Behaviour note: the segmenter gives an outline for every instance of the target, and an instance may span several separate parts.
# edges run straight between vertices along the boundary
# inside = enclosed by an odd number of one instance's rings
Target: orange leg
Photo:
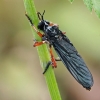
[[[43,41],[40,42],[36,41],[35,41],[35,43],[33,45],[34,47],[39,46],[47,42]]]
[[[28,16],[26,12],[25,14],[31,25],[36,32],[40,37],[44,37],[42,36],[44,35],[37,30],[29,16]],[[34,47],[39,46],[45,43],[45,41],[37,42],[36,40],[35,43],[33,45]]]
[[[57,66],[56,61],[53,55],[51,45],[50,48],[50,52],[52,64],[52,66],[56,68]]]
[[[51,45],[49,45],[50,49],[51,61],[48,62],[43,72],[44,75],[45,73],[48,69],[51,64],[52,64],[52,67],[55,68],[57,67],[56,61],[60,61],[60,58],[56,59],[54,57],[52,51]]]
[[[38,31],[35,27],[31,19],[27,14],[26,12],[25,14],[26,16],[33,28],[41,38],[43,35],[43,34]]]
[[[43,37],[43,34],[36,29],[34,25],[32,25],[33,28],[40,37]]]

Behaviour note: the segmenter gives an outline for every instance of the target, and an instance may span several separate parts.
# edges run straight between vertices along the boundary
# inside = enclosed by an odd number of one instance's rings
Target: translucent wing
[[[64,37],[60,37],[53,42],[54,49],[55,49],[58,55],[61,59],[62,61],[65,65],[68,70],[77,81],[78,82],[85,88],[89,90],[90,90],[92,85],[93,85],[93,78],[89,70],[81,57],[78,53],[73,45],[66,36],[62,36]]]

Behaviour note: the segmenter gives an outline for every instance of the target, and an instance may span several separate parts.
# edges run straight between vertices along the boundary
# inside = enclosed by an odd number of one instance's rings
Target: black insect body
[[[88,90],[90,90],[93,84],[93,78],[91,73],[87,67],[81,56],[80,56],[75,48],[66,35],[64,35],[64,31],[63,33],[59,28],[57,24],[54,24],[43,19],[44,11],[43,14],[38,13],[38,17],[40,20],[40,21],[37,27],[38,29],[44,32],[44,34],[42,34],[38,31],[37,31],[28,15],[26,14],[27,17],[33,27],[36,31],[38,35],[42,38],[42,41],[40,42],[36,41],[33,46],[37,46],[41,45],[45,43],[49,43],[51,57],[51,61],[49,61],[43,73],[44,74],[47,70],[50,64],[52,64],[53,68],[54,67],[58,66],[56,65],[56,61],[60,61],[61,60],[64,64],[68,70],[77,81],[78,82],[85,88]],[[53,46],[55,50],[60,58],[61,59],[55,59],[53,55],[51,47]]]

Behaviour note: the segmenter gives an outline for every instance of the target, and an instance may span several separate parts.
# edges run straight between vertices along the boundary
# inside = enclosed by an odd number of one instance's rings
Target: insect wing
[[[82,86],[88,90],[90,90],[92,85],[93,85],[93,78],[89,70],[81,57],[78,53],[74,46],[73,45],[70,41],[65,35],[64,37],[61,38],[63,39],[59,38],[61,39],[56,39],[54,43],[53,44],[54,48],[56,51],[58,55],[61,59],[63,63],[64,63],[68,70],[72,75]]]

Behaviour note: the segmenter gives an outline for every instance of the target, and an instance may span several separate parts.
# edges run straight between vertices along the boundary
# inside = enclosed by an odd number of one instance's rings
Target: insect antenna
[[[45,9],[41,17],[43,19],[41,20],[45,20],[43,18],[45,11]]]
[[[40,12],[37,12],[37,13],[39,20],[45,20],[43,18],[45,11],[45,9],[43,13],[42,16]]]
[[[41,16],[42,16],[40,12],[37,12],[37,14],[40,21],[41,19],[40,15]]]

